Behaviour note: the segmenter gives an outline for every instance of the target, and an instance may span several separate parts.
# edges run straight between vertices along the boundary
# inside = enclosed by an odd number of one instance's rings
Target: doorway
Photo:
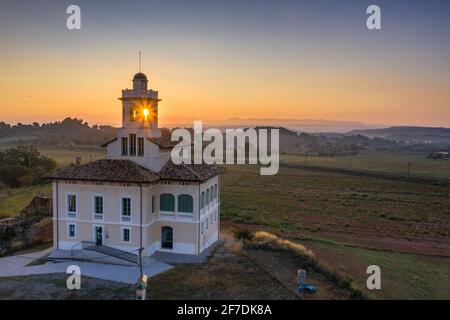
[[[166,226],[161,228],[161,248],[164,249],[173,249],[173,229],[170,227]]]
[[[99,246],[101,246],[103,243],[103,227],[97,226],[95,226],[94,232],[95,244]]]

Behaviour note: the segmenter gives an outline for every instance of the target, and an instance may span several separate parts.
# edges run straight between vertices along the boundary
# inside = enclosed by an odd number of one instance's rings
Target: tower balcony
[[[141,98],[154,99],[158,99],[158,91],[150,90],[143,90],[137,91],[130,89],[124,89],[126,90],[122,90],[122,97],[119,99],[134,98]]]

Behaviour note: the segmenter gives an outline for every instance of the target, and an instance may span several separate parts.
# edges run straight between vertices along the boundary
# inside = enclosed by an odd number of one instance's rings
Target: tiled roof
[[[157,145],[162,149],[171,149],[179,143],[179,141],[172,141],[169,139],[162,137],[150,137],[152,138],[147,138],[148,140],[149,141]]]
[[[201,182],[223,173],[223,169],[216,166],[203,164],[199,165],[194,164],[190,165],[183,164],[175,165],[170,159],[159,173],[150,170],[142,167],[130,160],[99,160],[90,163],[69,168],[63,171],[59,171],[48,177],[49,179],[64,180],[108,181],[113,182],[144,183],[151,183],[159,180],[188,181]]]
[[[100,146],[103,147],[103,148],[108,146],[109,144],[118,140],[118,138],[115,138],[107,142],[105,142],[105,143]]]
[[[170,159],[161,170],[159,173],[160,179],[165,180],[171,180],[194,181],[205,181],[224,172],[224,169],[214,165],[198,164],[182,164],[178,165],[174,164]]]
[[[65,170],[54,173],[54,174],[48,178],[56,179],[102,181],[119,182],[142,183],[148,183],[153,182],[159,179],[159,175],[152,171],[142,167],[135,163],[129,160],[99,160],[86,164],[72,167]]]

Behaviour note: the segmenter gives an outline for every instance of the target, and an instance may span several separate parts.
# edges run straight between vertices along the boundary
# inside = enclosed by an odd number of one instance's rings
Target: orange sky
[[[449,44],[441,39],[443,35],[448,21],[436,15],[427,26],[426,16],[419,27],[414,19],[395,24],[387,22],[385,29],[377,33],[367,31],[359,16],[361,8],[347,7],[345,13],[350,17],[343,20],[338,11],[332,12],[319,24],[318,14],[324,12],[312,6],[304,17],[290,16],[307,12],[306,8],[283,8],[273,11],[271,2],[265,1],[263,5],[242,9],[242,14],[236,12],[239,2],[222,9],[202,7],[211,10],[199,24],[195,9],[160,4],[161,15],[152,20],[140,20],[136,18],[141,13],[117,2],[117,12],[103,12],[91,2],[83,3],[83,10],[90,9],[83,29],[77,33],[66,30],[62,25],[61,9],[52,1],[49,9],[26,19],[21,15],[33,12],[26,3],[17,8],[10,1],[11,9],[0,12],[1,41],[4,45],[0,53],[0,121],[29,123],[61,120],[66,117],[79,117],[90,123],[119,125],[121,114],[120,94],[122,89],[131,87],[132,75],[138,71],[137,52],[143,50],[143,72],[148,75],[150,88],[160,91],[160,125],[191,124],[193,120],[216,121],[234,118],[320,119],[351,121],[380,124],[450,126],[450,83]],[[280,18],[276,21],[265,22],[257,15]],[[143,38],[132,35],[142,27]],[[408,15],[404,12],[395,11],[400,18]],[[136,19],[120,20],[125,14]]]
[[[406,80],[394,71],[389,74],[371,73],[371,79],[364,70],[330,70],[326,73],[304,68],[290,68],[282,65],[264,69],[257,67],[250,72],[241,66],[232,67],[226,64],[211,67],[161,59],[150,68],[146,66],[150,87],[157,90],[163,100],[160,105],[160,125],[167,125],[196,120],[211,121],[223,120],[234,117],[245,118],[278,118],[344,120],[388,124],[449,125],[450,111],[447,107],[450,100],[450,91],[444,84],[432,79],[417,79],[413,77]],[[1,95],[0,100],[0,120],[29,122],[36,121],[60,120],[65,117],[80,117],[91,123],[119,124],[121,115],[120,90],[131,87],[131,79],[135,70],[133,62],[118,66],[114,59],[103,60],[100,65],[95,59],[87,59],[77,68],[70,68],[71,60],[50,56],[41,56],[36,64],[34,59],[18,66],[14,64],[7,65],[0,76]],[[129,57],[130,62],[135,57]]]

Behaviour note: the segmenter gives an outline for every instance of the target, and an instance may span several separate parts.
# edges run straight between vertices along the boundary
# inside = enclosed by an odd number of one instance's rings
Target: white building
[[[107,148],[107,159],[73,167],[53,174],[54,224],[54,247],[58,250],[68,250],[84,242],[131,252],[143,248],[143,256],[148,256],[158,251],[197,255],[217,241],[219,237],[220,217],[220,196],[219,175],[221,171],[218,167],[206,165],[174,165],[170,159],[170,152],[177,142],[170,141],[170,137],[163,137],[158,126],[158,91],[147,90],[148,80],[142,72],[133,77],[133,89],[122,90],[122,127],[118,129],[117,138],[103,145]]]

